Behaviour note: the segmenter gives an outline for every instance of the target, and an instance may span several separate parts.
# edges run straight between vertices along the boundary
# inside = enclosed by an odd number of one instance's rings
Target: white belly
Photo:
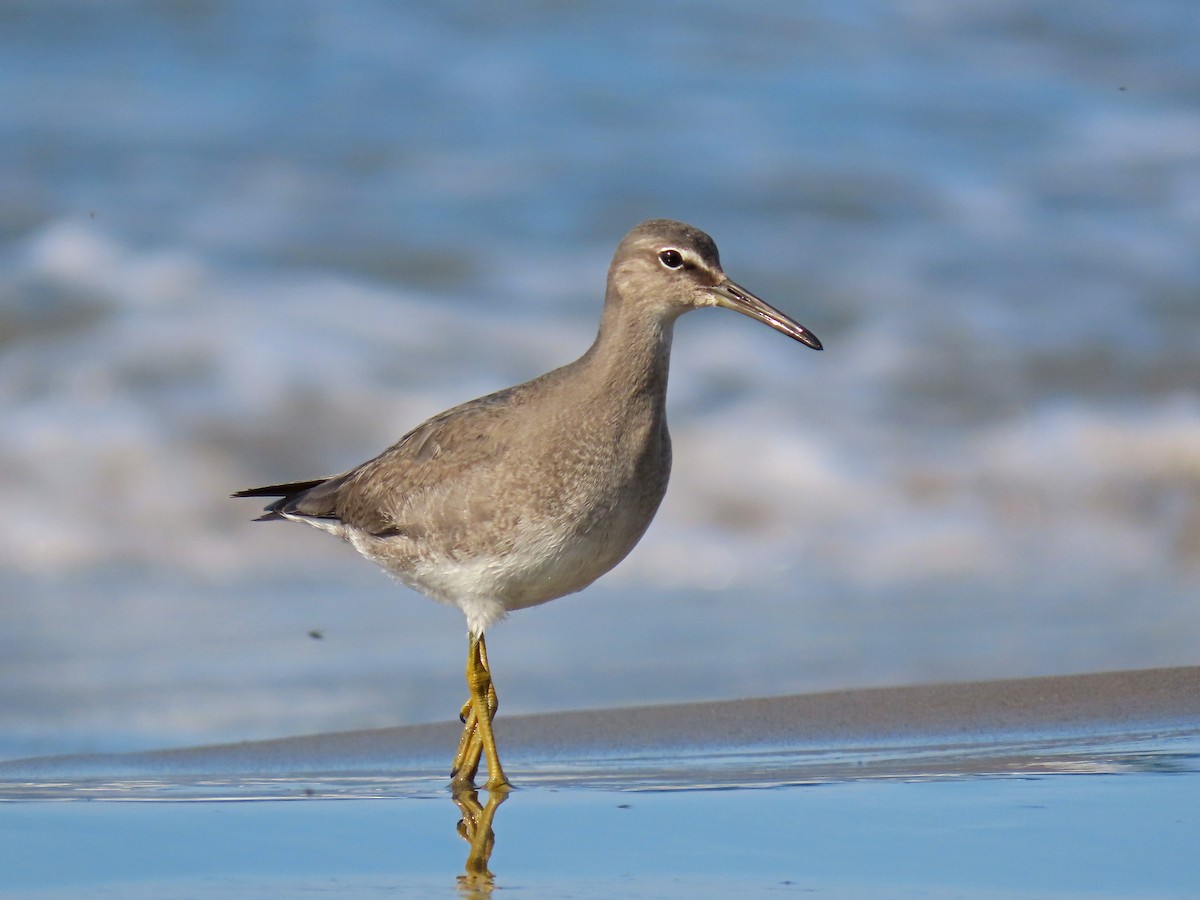
[[[510,611],[538,605],[586,587],[621,561],[645,531],[650,521],[629,523],[623,515],[616,515],[590,533],[564,539],[559,531],[527,529],[506,553],[461,559],[427,555],[400,568],[388,564],[395,557],[380,552],[379,539],[355,534],[346,537],[364,556],[376,561],[401,582],[438,601],[458,607],[467,618],[469,630],[479,635]]]

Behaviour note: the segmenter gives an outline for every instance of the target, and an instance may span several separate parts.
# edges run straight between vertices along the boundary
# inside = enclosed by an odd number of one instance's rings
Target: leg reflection
[[[478,791],[472,787],[454,789],[453,798],[461,813],[457,828],[458,833],[470,846],[464,873],[457,878],[460,892],[465,896],[480,895],[490,895],[494,887],[494,877],[488,866],[495,840],[493,820],[499,806],[508,796],[507,788],[488,791],[486,805],[480,803]]]

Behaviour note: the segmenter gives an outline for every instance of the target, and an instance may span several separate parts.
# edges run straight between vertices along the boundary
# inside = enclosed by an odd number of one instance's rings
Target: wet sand
[[[1141,742],[1200,729],[1200,666],[958,684],[843,691],[773,698],[510,717],[499,715],[495,728],[515,784],[606,785],[627,788],[726,786],[748,783],[798,783],[841,778],[1017,772],[1032,768],[1047,772],[1079,753],[1090,756],[1095,746]],[[302,779],[318,776],[378,777],[380,790],[392,782],[391,794],[401,796],[413,782],[442,782],[461,726],[454,722],[138,753],[60,756],[0,762],[0,791],[9,797],[23,778],[31,789],[41,780],[139,778],[138,792],[149,791],[156,777],[173,786],[188,778],[227,777],[235,794],[237,781],[261,775]]]
[[[802,696],[497,719],[497,734],[516,790],[507,797],[450,798],[445,771],[459,726],[454,723],[129,754],[52,757],[0,762],[0,799],[11,801],[0,808],[0,896],[284,896],[321,889],[368,895],[435,896],[491,889],[491,882],[457,880],[469,855],[496,873],[494,886],[524,896],[749,896],[815,892],[823,896],[1118,897],[1197,896],[1200,880],[1200,666],[1038,679],[826,693]],[[67,803],[63,800],[192,801],[171,803]],[[372,798],[372,802],[321,803],[331,798]]]

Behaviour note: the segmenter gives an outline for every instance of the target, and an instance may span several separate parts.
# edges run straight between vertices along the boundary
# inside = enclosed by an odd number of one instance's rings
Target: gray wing
[[[256,488],[236,493],[235,497],[273,496],[281,498],[266,507],[259,521],[287,518],[317,520],[312,523],[328,525],[338,522],[380,537],[398,533],[404,529],[396,513],[431,493],[446,493],[479,466],[501,457],[507,450],[506,410],[513,405],[516,389],[507,389],[453,408],[424,422],[376,457],[343,474],[326,479]]]

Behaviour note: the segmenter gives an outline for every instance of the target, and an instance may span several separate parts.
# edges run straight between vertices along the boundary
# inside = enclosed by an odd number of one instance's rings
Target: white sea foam
[[[461,700],[458,673],[440,667],[462,628],[456,614],[397,589],[328,537],[298,527],[251,525],[255,504],[226,498],[238,487],[332,473],[356,464],[438,410],[569,361],[591,342],[607,258],[623,231],[643,217],[675,215],[713,233],[731,276],[811,327],[829,348],[817,355],[726,311],[701,311],[679,322],[669,402],[677,469],[659,518],[629,559],[581,596],[531,612],[492,649],[517,707],[707,698],[857,684],[1193,662],[1198,636],[1200,303],[1197,39],[1188,0],[1087,8],[1036,2],[836,6],[696,4],[668,27],[629,31],[636,4],[588,4],[463,16],[447,5],[295,3],[284,28],[269,7],[238,3],[199,17],[185,5],[61,3],[30,5],[0,29],[0,269],[0,740],[22,726],[111,734],[124,728],[237,736],[437,717]]]
[[[112,563],[229,573],[297,563],[284,529],[247,528],[248,505],[227,500],[229,491],[263,480],[331,474],[378,450],[425,416],[453,402],[549,368],[585,347],[590,334],[538,311],[465,308],[329,275],[299,278],[289,272],[220,270],[184,252],[140,253],[118,245],[96,229],[76,223],[53,225],[30,242],[19,263],[18,283],[90,304],[99,312],[90,324],[20,344],[0,361],[5,387],[5,426],[0,435],[7,505],[0,550],[4,565],[41,573]],[[771,589],[798,570],[872,582],[1020,572],[1031,580],[1051,565],[1074,571],[1082,586],[1140,566],[1151,572],[1193,573],[1197,564],[1195,487],[1200,448],[1200,411],[1194,396],[1167,397],[1136,408],[1114,401],[1066,404],[1048,398],[1025,404],[1015,413],[913,435],[899,407],[878,420],[872,414],[924,365],[927,349],[868,325],[819,358],[746,323],[712,317],[682,327],[671,392],[677,461],[670,495],[644,551],[624,566],[619,577],[672,587],[752,584]]]

